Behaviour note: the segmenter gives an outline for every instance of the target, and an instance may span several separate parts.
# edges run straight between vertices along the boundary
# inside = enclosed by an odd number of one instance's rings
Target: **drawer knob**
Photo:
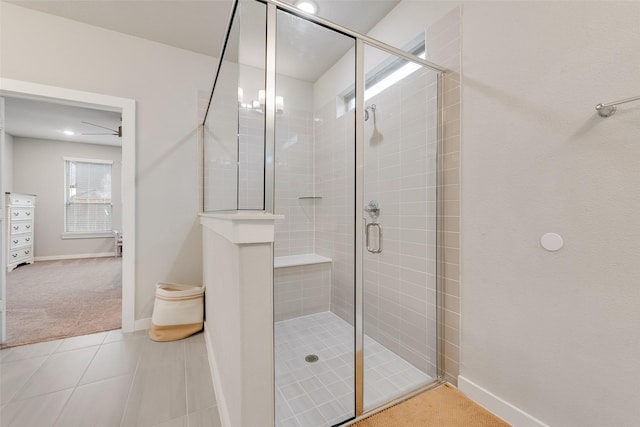
[[[26,240],[24,241],[29,242],[30,240],[30,238],[28,237],[24,239]]]
[[[31,225],[26,225],[26,227],[25,225],[26,229],[30,229]]]
[[[29,254],[30,252],[30,250],[25,250],[24,252],[25,254]]]
[[[18,240],[13,240],[13,243],[16,244],[20,241]]]
[[[27,211],[26,214],[26,216],[30,216],[31,214],[31,212]]]
[[[17,253],[13,253],[12,256],[13,257],[15,258],[19,255]]]
[[[14,212],[14,214],[13,212],[14,216],[18,216],[19,214],[19,212]]]
[[[18,230],[19,228],[19,226],[15,225],[13,227],[14,230]]]

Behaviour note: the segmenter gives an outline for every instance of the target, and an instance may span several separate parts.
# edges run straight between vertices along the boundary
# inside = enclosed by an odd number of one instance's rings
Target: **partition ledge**
[[[258,212],[235,212],[216,213],[200,213],[200,222],[203,226],[208,228],[224,237],[231,242],[237,244],[262,243],[274,241],[274,221],[280,219],[284,219],[284,215],[276,215],[268,213]]]

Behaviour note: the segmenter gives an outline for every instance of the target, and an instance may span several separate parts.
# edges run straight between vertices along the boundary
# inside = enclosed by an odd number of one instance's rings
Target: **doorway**
[[[122,116],[121,181],[120,187],[122,208],[121,231],[125,241],[122,257],[121,325],[124,332],[134,331],[134,302],[135,290],[134,286],[135,270],[135,115],[135,100],[121,98],[7,79],[1,79],[0,96],[32,100],[117,113]],[[5,246],[3,243],[3,254],[1,262],[0,282],[2,289],[0,307],[0,342],[4,342],[6,338],[6,285],[7,259],[5,253]],[[4,123],[2,129],[2,143],[0,160],[4,171],[6,161]],[[5,217],[2,226],[2,243],[6,241]],[[8,186],[4,178],[0,183],[4,194]],[[5,213],[4,197],[1,208]]]

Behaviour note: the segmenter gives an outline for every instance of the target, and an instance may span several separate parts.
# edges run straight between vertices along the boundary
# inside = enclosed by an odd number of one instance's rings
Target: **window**
[[[112,161],[79,159],[73,159],[65,158],[65,233],[112,233]]]
[[[365,85],[365,90],[364,97],[366,101],[418,70],[422,66],[400,58],[391,57],[379,65],[373,70],[367,74]],[[418,57],[424,59],[426,58],[426,45],[424,35],[419,35],[405,47],[405,51]],[[343,106],[339,106],[338,111],[343,113],[351,110],[355,108],[355,88],[352,87],[341,96],[341,102]]]

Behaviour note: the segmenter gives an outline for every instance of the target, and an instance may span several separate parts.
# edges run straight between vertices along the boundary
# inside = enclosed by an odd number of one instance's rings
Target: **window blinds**
[[[112,166],[111,162],[87,160],[79,160],[65,159],[66,180],[65,209],[65,232],[76,233],[108,232],[112,231],[112,193],[111,188],[112,180],[111,172]]]

